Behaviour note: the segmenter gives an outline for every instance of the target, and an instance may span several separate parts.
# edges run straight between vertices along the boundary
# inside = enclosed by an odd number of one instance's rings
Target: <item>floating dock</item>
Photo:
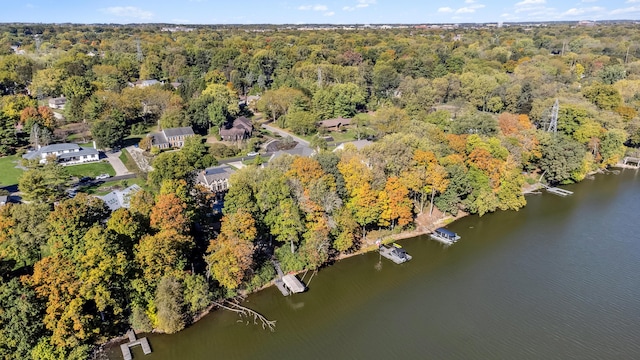
[[[632,157],[624,157],[622,161],[621,167],[629,168],[633,168],[637,169],[640,168],[640,158]]]
[[[428,235],[431,237],[431,238],[442,243],[446,245],[450,245],[458,241],[461,237],[457,234],[444,228],[437,228],[435,231]]]
[[[282,271],[278,262],[274,260],[272,262],[276,270],[277,276],[274,282],[276,286],[284,296],[288,296],[294,293],[300,293],[306,291],[306,286],[294,275],[285,275]]]
[[[383,245],[379,246],[379,251],[380,255],[392,261],[397,264],[401,264],[408,261],[412,259],[411,255],[410,255],[403,249],[397,244],[393,244],[392,246],[387,246]]]
[[[572,193],[574,192],[563,189],[555,187],[551,187],[543,185],[547,191],[553,194],[561,196],[566,196],[574,194]]]
[[[148,341],[146,337],[136,340],[136,336],[134,330],[130,330],[126,333],[130,341],[128,343],[120,345],[124,360],[132,360],[131,347],[138,346],[136,345],[141,345],[144,354],[146,355],[152,352]]]
[[[291,293],[300,293],[305,291],[306,289],[305,285],[294,275],[290,274],[289,274],[282,277],[282,281],[286,287],[287,289],[291,291]]]

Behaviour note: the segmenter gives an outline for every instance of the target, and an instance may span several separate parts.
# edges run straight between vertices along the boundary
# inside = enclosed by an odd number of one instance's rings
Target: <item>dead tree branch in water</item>
[[[254,324],[258,324],[258,320],[262,325],[263,329],[268,329],[273,332],[275,329],[276,320],[269,320],[265,317],[259,313],[251,309],[238,304],[234,302],[225,301],[222,303],[214,302],[215,305],[219,307],[230,311],[235,312],[240,316],[253,317]]]

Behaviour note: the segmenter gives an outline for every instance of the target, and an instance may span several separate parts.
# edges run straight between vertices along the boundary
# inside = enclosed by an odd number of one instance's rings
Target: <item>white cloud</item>
[[[632,6],[632,7],[617,9],[613,10],[608,13],[611,15],[615,15],[624,14],[635,13],[640,12],[640,6]]]
[[[465,3],[468,4],[472,4],[476,2],[476,0],[465,0]]]
[[[315,5],[302,5],[298,7],[298,10],[305,11],[311,10],[316,11],[327,11],[328,9],[329,8],[325,5],[317,4]]]
[[[324,13],[324,16],[331,16],[335,15],[335,12],[332,11]]]
[[[437,12],[444,13],[449,13],[454,12],[454,9],[453,9],[449,7],[442,7],[438,9]]]
[[[526,6],[533,5],[539,5],[546,4],[546,0],[524,0],[515,4],[516,7]]]
[[[475,9],[468,7],[462,7],[464,8],[460,8],[454,13],[458,14],[469,13],[474,13],[475,11]]]
[[[359,9],[366,8],[377,3],[377,0],[357,0],[357,3],[353,6],[345,6],[341,9],[344,11],[353,11]]]
[[[582,3],[591,3],[596,2],[599,0],[581,0]]]
[[[358,5],[357,3],[356,8],[364,8],[369,6],[373,4],[376,4],[376,0],[358,0]]]
[[[572,8],[564,12],[561,16],[580,16],[585,14],[597,12],[602,12],[606,10],[602,7],[600,7],[594,6],[596,7],[584,8]]]
[[[636,3],[640,2],[640,0],[627,0],[626,3]]]
[[[148,20],[153,17],[153,13],[149,11],[143,10],[137,7],[129,6],[118,6],[114,7],[109,7],[100,10],[103,12],[114,16],[132,18],[144,20]]]

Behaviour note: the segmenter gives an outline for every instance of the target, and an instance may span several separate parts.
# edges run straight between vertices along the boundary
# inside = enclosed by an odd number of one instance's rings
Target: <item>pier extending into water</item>
[[[274,268],[276,269],[277,275],[276,279],[273,281],[276,286],[285,297],[294,293],[300,293],[305,291],[306,287],[296,276],[291,274],[285,275],[282,271],[278,262],[273,260]]]
[[[640,168],[640,158],[634,157],[625,157],[622,162],[622,165],[624,165],[624,167],[635,168],[637,169]]]
[[[563,196],[563,197],[566,196],[571,195],[574,193],[571,191],[555,187],[551,187],[543,184],[542,186],[549,192],[556,195]]]
[[[122,344],[120,346],[124,360],[132,360],[131,347],[138,346],[136,345],[141,345],[144,354],[146,355],[152,352],[148,341],[146,337],[140,339],[136,339],[135,331],[130,330],[126,333],[130,341],[128,343]]]

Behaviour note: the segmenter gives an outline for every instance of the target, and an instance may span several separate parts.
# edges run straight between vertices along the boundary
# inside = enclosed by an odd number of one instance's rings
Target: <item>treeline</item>
[[[628,25],[573,29],[567,26],[445,31],[421,30],[248,33],[239,29],[220,31],[203,28],[190,32],[163,33],[154,27],[0,26],[0,35],[0,154],[10,154],[34,141],[32,128],[37,124],[40,144],[64,138],[68,123],[76,123],[104,147],[117,147],[128,134],[143,133],[158,122],[165,127],[189,125],[203,135],[248,110],[238,104],[238,96],[260,94],[260,101],[249,106],[281,126],[303,135],[318,133],[317,121],[337,117],[353,117],[351,135],[376,141],[360,150],[348,145],[341,151],[331,152],[319,136],[312,139],[318,154],[310,158],[282,156],[263,168],[251,165],[232,176],[220,229],[212,227],[211,194],[194,183],[195,171],[216,163],[215,155],[198,141],[190,141],[183,150],[158,154],[147,180],[152,191],[140,191],[131,200],[131,207],[110,214],[101,200],[83,194],[64,200],[64,172],[52,165],[29,170],[21,181],[30,203],[1,207],[0,215],[0,355],[7,358],[62,359],[85,358],[92,346],[134,327],[141,330],[179,331],[214,300],[263,286],[273,278],[272,256],[279,260],[285,270],[317,269],[342,254],[358,250],[369,232],[399,231],[412,225],[415,214],[435,209],[452,214],[463,211],[480,215],[500,209],[518,209],[525,205],[521,187],[542,177],[551,184],[579,181],[589,172],[618,162],[628,146],[640,144],[640,63],[635,41],[640,33]],[[57,118],[37,100],[62,94],[68,99],[63,120]],[[559,101],[557,133],[547,131],[555,99]],[[140,79],[156,79],[165,83],[140,89],[127,84]],[[26,54],[13,54],[10,45],[19,45]]]

